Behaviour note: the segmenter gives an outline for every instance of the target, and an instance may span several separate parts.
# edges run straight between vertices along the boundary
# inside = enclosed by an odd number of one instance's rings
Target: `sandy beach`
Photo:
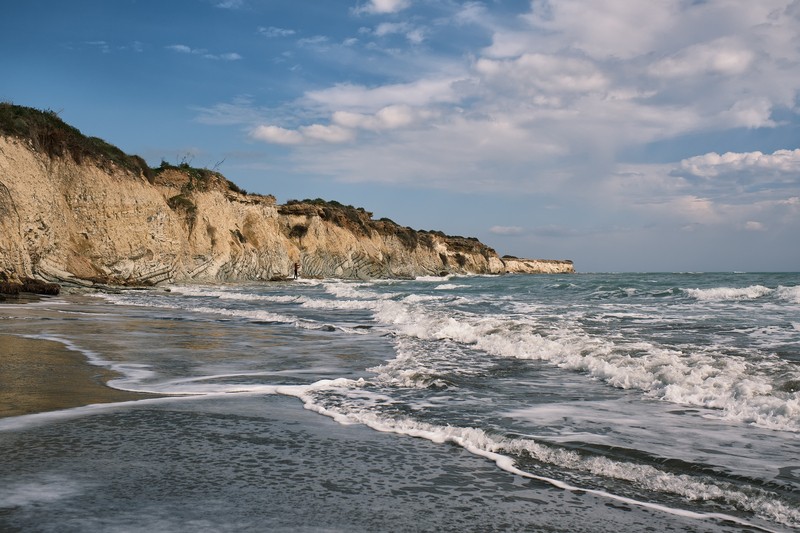
[[[106,383],[117,376],[114,372],[89,364],[81,353],[69,350],[58,342],[26,338],[0,333],[0,418],[69,408],[98,403],[105,403],[141,399],[150,395],[126,392],[111,388]]]

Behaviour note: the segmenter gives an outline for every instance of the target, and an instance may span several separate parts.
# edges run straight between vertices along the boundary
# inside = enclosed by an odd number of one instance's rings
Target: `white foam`
[[[622,337],[614,339],[591,336],[565,318],[558,327],[541,327],[532,318],[521,316],[484,316],[427,308],[422,305],[410,305],[405,301],[386,301],[376,310],[376,319],[397,329],[399,333],[421,339],[455,341],[495,356],[546,361],[565,369],[584,372],[617,388],[641,390],[653,398],[680,404],[695,405],[719,410],[720,417],[733,421],[756,424],[762,427],[796,432],[800,431],[800,393],[787,393],[773,390],[772,377],[777,372],[800,380],[800,373],[796,367],[776,358],[768,366],[751,362],[741,357],[700,350],[687,353],[646,342],[631,342]]]
[[[434,288],[434,290],[453,290],[463,288],[469,288],[469,285],[457,284],[453,284],[448,283],[444,284],[441,284]]]
[[[349,310],[358,309],[371,310],[375,308],[377,304],[371,300],[332,299],[316,299],[306,298],[301,304],[303,308],[318,309],[336,309]]]
[[[255,294],[247,292],[242,292],[234,290],[223,290],[200,287],[182,286],[176,286],[172,288],[172,292],[188,296],[217,298],[223,300],[252,301],[256,302],[260,301],[278,303],[287,303],[302,302],[305,297],[298,295],[271,295]]]
[[[399,295],[392,293],[380,293],[366,289],[377,284],[374,282],[367,283],[363,282],[327,281],[323,286],[325,291],[339,299],[350,300],[364,300],[375,301],[386,300],[398,297]]]
[[[774,494],[760,489],[745,491],[732,484],[718,484],[698,476],[676,475],[651,466],[619,461],[599,456],[585,458],[576,452],[539,444],[529,439],[511,439],[490,434],[481,429],[470,427],[440,426],[419,421],[407,417],[393,418],[383,416],[371,409],[325,406],[313,392],[320,389],[341,388],[345,392],[361,385],[364,381],[342,380],[326,380],[318,383],[314,387],[288,389],[277,392],[299,396],[306,408],[329,417],[343,424],[362,424],[379,431],[421,438],[437,443],[454,443],[475,454],[492,460],[501,468],[513,474],[546,482],[564,490],[579,490],[634,505],[695,519],[713,519],[731,521],[743,525],[751,525],[746,521],[727,514],[693,512],[619,496],[606,491],[587,489],[521,469],[512,456],[528,456],[545,463],[608,478],[623,480],[649,491],[678,495],[691,501],[722,501],[768,520],[790,526],[800,526],[800,510],[788,506]]]
[[[66,349],[80,353],[85,357],[90,364],[107,368],[125,377],[110,381],[109,385],[122,390],[127,390],[135,392],[141,392],[133,388],[129,388],[140,382],[153,376],[154,374],[149,365],[136,363],[119,363],[108,361],[94,351],[83,348],[73,341],[58,336],[42,334],[43,335],[23,335],[24,338],[52,341],[62,344]]]
[[[0,486],[0,508],[10,508],[49,503],[77,496],[84,492],[85,486],[74,479],[58,475],[49,475],[38,479],[13,483],[5,486]]]
[[[756,285],[743,288],[736,288],[722,287],[706,289],[684,289],[689,296],[701,301],[717,301],[740,300],[752,300],[764,297],[774,292],[774,290],[760,285]]]
[[[419,276],[414,279],[414,281],[421,282],[438,282],[447,281],[451,280],[454,276],[453,274],[448,274],[444,276]]]
[[[217,315],[267,322],[291,324],[308,329],[317,329],[322,324],[292,316],[261,310],[232,309],[221,307],[177,305],[179,303],[171,303],[149,299],[144,301],[138,301],[115,295],[102,294],[103,298],[114,304],[168,310],[176,310],[193,313]]]
[[[800,304],[800,286],[779,286],[776,290],[777,296],[782,299],[791,302]]]

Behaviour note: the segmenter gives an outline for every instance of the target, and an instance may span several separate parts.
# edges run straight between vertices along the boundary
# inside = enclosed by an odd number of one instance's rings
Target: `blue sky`
[[[412,0],[117,0],[27,1],[6,3],[0,35],[0,100],[57,111],[64,120],[156,165],[165,160],[215,168],[249,191],[274,194],[280,201],[320,197],[359,206],[403,225],[477,237],[501,253],[524,257],[573,259],[580,271],[800,271],[800,0],[503,0],[479,2]]]

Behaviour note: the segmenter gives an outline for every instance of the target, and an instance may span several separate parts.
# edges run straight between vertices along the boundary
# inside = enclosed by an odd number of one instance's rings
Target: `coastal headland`
[[[291,200],[279,206],[274,196],[248,193],[216,171],[166,163],[151,169],[142,158],[130,155],[98,138],[86,136],[53,113],[2,102],[0,114],[0,282],[18,286],[26,279],[76,286],[150,286],[165,282],[202,282],[279,280],[292,278],[296,264],[303,277],[355,279],[396,278],[451,274],[574,273],[572,261],[536,260],[501,257],[493,249],[474,238],[446,235],[442,232],[414,230],[384,218],[375,220],[367,210],[320,199]]]

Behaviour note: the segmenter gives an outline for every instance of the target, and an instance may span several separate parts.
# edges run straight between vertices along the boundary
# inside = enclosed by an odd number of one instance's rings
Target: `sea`
[[[301,280],[285,282],[164,286],[149,290],[66,294],[29,303],[0,305],[0,333],[57,342],[94,365],[116,371],[111,387],[150,394],[143,399],[0,419],[0,531],[84,532],[255,531],[351,532],[356,531],[800,531],[800,273],[581,273],[567,275],[456,276],[377,281]]]

